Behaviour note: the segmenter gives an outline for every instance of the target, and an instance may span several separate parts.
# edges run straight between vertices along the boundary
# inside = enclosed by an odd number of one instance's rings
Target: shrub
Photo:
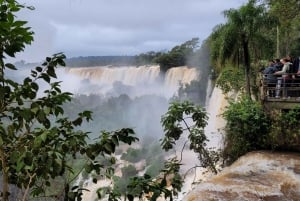
[[[230,103],[223,115],[227,122],[225,129],[225,137],[223,155],[225,162],[231,163],[239,157],[248,152],[253,150],[264,149],[269,147],[268,138],[268,134],[270,126],[269,122],[270,122],[268,115],[264,112],[262,107],[259,103],[252,100],[248,98],[241,98],[241,100],[234,103]]]
[[[284,110],[280,113],[273,113],[272,116],[272,123],[270,133],[270,145],[271,143],[273,149],[287,150],[294,151],[300,151],[300,126],[299,122],[300,116],[300,108],[299,106],[295,108],[290,110]]]

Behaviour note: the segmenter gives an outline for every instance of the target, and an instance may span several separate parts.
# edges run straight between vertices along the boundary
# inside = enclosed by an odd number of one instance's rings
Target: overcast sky
[[[34,6],[36,10],[32,11],[26,9],[19,14],[19,18],[27,20],[35,33],[35,40],[32,45],[27,47],[23,53],[17,55],[17,60],[25,59],[28,62],[41,61],[46,57],[58,52],[64,52],[67,57],[88,56],[123,55],[134,55],[150,51],[170,50],[171,48],[195,37],[198,37],[202,41],[208,37],[214,27],[225,21],[222,11],[232,8],[237,8],[247,2],[246,0],[37,0],[21,0],[24,4]]]

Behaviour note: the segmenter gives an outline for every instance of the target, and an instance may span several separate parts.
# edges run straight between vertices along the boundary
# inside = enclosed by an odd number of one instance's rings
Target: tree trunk
[[[280,48],[279,41],[280,43],[279,39],[280,41],[279,36],[279,27],[277,24],[276,30],[277,34],[276,39],[276,58],[279,58],[280,56]]]
[[[9,193],[8,176],[8,169],[6,161],[6,157],[3,149],[1,147],[0,151],[0,155],[2,167],[2,199],[3,201],[7,201],[9,200],[8,198],[9,194],[7,193]]]
[[[250,99],[251,97],[251,93],[250,76],[250,56],[249,52],[248,41],[247,41],[245,36],[243,36],[242,44],[243,46],[244,60],[245,72],[246,90],[246,94]]]

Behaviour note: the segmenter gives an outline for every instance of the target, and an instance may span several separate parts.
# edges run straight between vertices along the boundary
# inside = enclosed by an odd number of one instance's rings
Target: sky
[[[36,9],[32,11],[25,9],[17,15],[19,20],[27,20],[29,25],[35,33],[34,37],[34,41],[31,45],[26,47],[25,51],[17,55],[15,61],[24,60],[27,62],[40,62],[47,56],[60,52],[65,53],[68,58],[81,56],[134,55],[151,51],[166,51],[191,39],[197,37],[202,41],[206,39],[212,31],[215,26],[226,21],[221,11],[233,8],[237,8],[246,3],[248,0],[37,0],[20,0],[19,3],[24,3],[28,6],[34,6]]]

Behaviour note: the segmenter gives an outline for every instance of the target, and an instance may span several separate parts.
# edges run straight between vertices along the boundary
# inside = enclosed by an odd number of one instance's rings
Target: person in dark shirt
[[[268,96],[270,97],[274,97],[275,95],[275,88],[277,81],[277,76],[274,75],[274,73],[278,71],[273,60],[270,60],[269,62],[269,66],[263,70],[264,80],[267,85],[269,89],[268,92]]]

